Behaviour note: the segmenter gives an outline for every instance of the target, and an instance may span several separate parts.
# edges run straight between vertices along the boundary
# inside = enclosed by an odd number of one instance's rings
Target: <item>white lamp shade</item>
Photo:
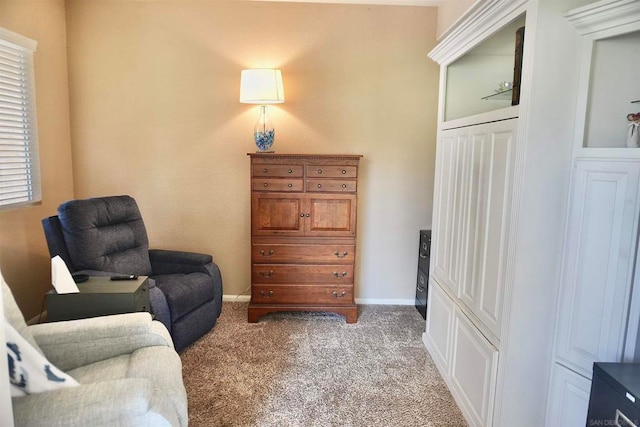
[[[281,71],[277,69],[246,69],[241,71],[240,100],[241,103],[257,104],[275,104],[284,102],[284,92]]]

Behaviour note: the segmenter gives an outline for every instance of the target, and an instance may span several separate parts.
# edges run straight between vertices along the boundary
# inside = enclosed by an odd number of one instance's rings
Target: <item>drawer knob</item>
[[[265,183],[263,184],[265,188],[268,187],[268,183]]]
[[[294,185],[291,183],[289,183],[288,186],[290,188]]]
[[[269,250],[268,253],[264,250],[260,250],[260,255],[264,257],[269,257],[273,255],[275,253],[274,250]]]
[[[345,189],[347,188],[347,185],[346,184],[342,184],[342,188]]]
[[[347,276],[347,272],[343,271],[341,274],[337,272],[333,272],[334,277],[339,279],[343,278]]]
[[[293,172],[292,169],[289,169],[288,172],[290,174]]]
[[[422,284],[423,286],[425,281],[423,276],[421,274],[419,278],[421,284]]]
[[[344,298],[346,294],[345,290],[344,292],[343,290],[339,295],[337,291],[335,291],[331,294],[336,298]]]
[[[270,270],[269,272],[260,271],[259,274],[262,277],[266,278],[270,278],[274,275],[274,271]]]
[[[271,289],[268,293],[264,291],[260,291],[260,295],[264,298],[269,298],[273,296],[274,293]]]
[[[304,213],[300,213],[300,217],[302,218],[306,215]]]
[[[322,174],[322,169],[320,169],[316,172],[319,174]]]
[[[339,258],[343,258],[347,256],[348,255],[348,251],[347,253],[346,251],[341,254],[337,251],[336,252],[335,250],[334,255]]]
[[[317,188],[322,188],[322,184],[317,184]]]
[[[267,173],[268,171],[267,167],[266,169],[265,167],[263,170],[263,173]]]
[[[306,212],[305,217],[309,218],[307,217],[310,217],[310,215],[311,214],[307,213]]]
[[[341,172],[342,174],[346,174],[347,171],[343,169]]]

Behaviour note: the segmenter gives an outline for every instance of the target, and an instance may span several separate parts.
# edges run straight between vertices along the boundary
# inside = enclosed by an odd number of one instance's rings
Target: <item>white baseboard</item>
[[[355,300],[356,304],[363,305],[415,305],[415,299],[386,299],[364,298],[356,298]]]
[[[355,300],[356,304],[363,305],[415,305],[415,299],[384,299],[362,298],[356,298]],[[250,302],[250,295],[223,295],[223,301],[230,302]]]
[[[250,300],[250,295],[223,295],[223,301],[230,302],[249,302]]]

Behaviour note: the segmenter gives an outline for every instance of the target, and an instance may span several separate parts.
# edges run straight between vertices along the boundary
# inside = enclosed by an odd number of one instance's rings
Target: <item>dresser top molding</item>
[[[452,25],[444,34],[437,46],[429,52],[428,57],[441,65],[448,65],[502,27],[526,11],[526,7],[532,0],[479,0]]]
[[[324,160],[328,159],[337,160],[357,160],[363,157],[363,155],[347,154],[287,154],[265,153],[246,153],[253,159],[280,159],[303,160],[309,160],[320,159]]]
[[[603,0],[570,11],[565,16],[577,30],[580,35],[586,35],[598,32],[615,29],[620,33],[633,31],[640,29],[640,2],[637,0]],[[627,25],[632,27],[628,29],[620,28]]]

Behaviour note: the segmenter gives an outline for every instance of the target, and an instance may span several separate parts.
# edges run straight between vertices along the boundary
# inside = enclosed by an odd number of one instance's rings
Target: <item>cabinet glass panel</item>
[[[588,148],[602,147],[613,148],[636,148],[635,144],[627,145],[627,138],[631,125],[635,127],[634,132],[638,132],[640,128],[640,74],[640,31],[595,41],[593,49],[584,146]],[[638,125],[634,126],[632,114],[636,114],[635,119]]]
[[[516,63],[516,32],[525,25],[525,16],[522,15],[487,39],[447,66],[447,73],[445,103],[445,121],[457,119],[504,108],[519,103],[513,99],[513,90],[514,82],[519,89],[519,71],[515,73]],[[521,51],[522,43],[518,43],[518,47]]]

